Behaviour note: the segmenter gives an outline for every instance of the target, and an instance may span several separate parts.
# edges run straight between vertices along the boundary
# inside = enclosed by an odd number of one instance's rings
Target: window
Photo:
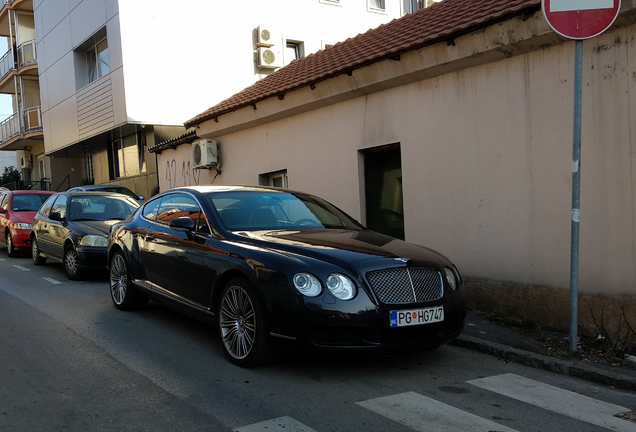
[[[87,62],[89,78],[89,83],[94,81],[110,72],[107,39],[105,38],[101,40],[87,51]]]
[[[281,171],[273,172],[259,175],[259,185],[264,186],[270,186],[284,188],[288,188],[288,179],[286,169]]]
[[[74,49],[73,54],[75,69],[76,89],[80,89],[106,75],[110,73],[110,64],[107,35],[106,34],[106,28],[104,27],[95,33]]]
[[[45,160],[43,156],[39,156],[37,160],[38,171],[39,179],[41,180],[46,178],[46,169]]]
[[[109,144],[109,164],[111,180],[123,177],[129,177],[138,175],[146,171],[146,166],[144,146],[140,144],[143,140],[138,133],[134,133],[121,138],[115,139]]]
[[[368,6],[370,10],[375,11],[385,11],[385,4],[386,0],[368,0]]]
[[[205,217],[197,201],[193,198],[184,194],[171,194],[162,198],[161,203],[158,209],[158,214],[156,220],[158,223],[167,224],[173,219],[185,217],[192,219],[195,225],[195,231],[203,233],[211,233]]]
[[[51,209],[51,213],[55,212],[59,213],[61,218],[65,218],[66,216],[66,207],[68,199],[66,195],[60,195],[55,202]]]
[[[284,67],[296,59],[299,59],[304,56],[304,48],[302,42],[292,41],[287,41],[285,50],[284,59]]]
[[[410,13],[412,13],[420,9],[425,7],[426,0],[404,0],[404,12],[405,14]]]

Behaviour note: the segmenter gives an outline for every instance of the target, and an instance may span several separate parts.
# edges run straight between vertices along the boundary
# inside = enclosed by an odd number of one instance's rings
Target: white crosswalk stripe
[[[628,413],[630,409],[609,403],[513,374],[504,374],[468,381],[467,383],[528,404],[543,409],[616,432],[636,432],[636,423],[616,417],[617,414]],[[418,432],[494,432],[518,432],[513,429],[452,406],[414,392],[406,392],[357,402],[355,403],[360,406]],[[313,429],[299,422],[291,417],[286,416],[234,429],[234,432],[317,432]]]
[[[517,432],[514,430],[491,421],[413,392],[405,393],[358,402],[357,404],[386,417],[396,421],[417,431],[454,432],[458,431],[475,432]]]
[[[630,409],[611,404],[582,395],[513,374],[505,374],[496,376],[469,381],[468,383],[532,405],[618,432],[636,432],[636,424],[616,417],[616,414],[629,412]]]
[[[234,430],[234,432],[316,432],[316,431],[290,417],[285,416],[282,417],[242,427]]]
[[[14,265],[12,266],[22,271],[30,272],[31,270],[25,267],[18,265]]]

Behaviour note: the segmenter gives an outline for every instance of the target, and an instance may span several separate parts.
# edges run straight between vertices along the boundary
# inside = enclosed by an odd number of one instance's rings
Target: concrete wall
[[[205,134],[219,140],[222,151],[222,175],[215,180],[216,184],[257,184],[259,174],[287,168],[290,188],[318,194],[364,221],[360,150],[398,142],[402,150],[406,240],[437,249],[452,259],[471,282],[471,300],[476,306],[501,307],[555,327],[567,328],[570,251],[574,42],[565,42],[506,59],[472,66],[256,126],[226,134]],[[583,126],[580,237],[580,262],[581,320],[590,325],[592,309],[598,321],[604,307],[606,323],[615,323],[624,307],[633,327],[636,315],[636,150],[635,146],[636,26],[621,27],[584,43]],[[178,167],[190,160],[189,145],[187,150],[164,151],[159,157],[159,170],[167,157]],[[443,48],[431,47],[416,53],[421,58],[438,49],[447,50],[445,42]],[[214,173],[205,171],[195,182],[208,183]],[[211,127],[223,128],[223,116],[217,125],[210,122]],[[250,107],[245,116],[256,116]]]

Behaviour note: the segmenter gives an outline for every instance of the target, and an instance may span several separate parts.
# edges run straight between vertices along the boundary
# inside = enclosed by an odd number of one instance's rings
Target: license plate
[[[390,313],[390,327],[398,327],[427,324],[444,321],[444,310],[443,306],[434,307],[421,309],[392,311]]]

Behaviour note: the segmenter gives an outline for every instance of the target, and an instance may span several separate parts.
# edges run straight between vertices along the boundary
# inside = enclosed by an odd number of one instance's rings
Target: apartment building
[[[10,159],[16,159],[15,151],[18,151],[18,168],[22,170],[22,178],[25,184],[37,188],[48,188],[48,182],[40,186],[40,179],[44,182],[50,180],[48,172],[49,168],[48,162],[44,156],[43,133],[38,75],[38,67],[33,6],[31,0],[3,0],[0,12],[0,34],[7,42],[7,51],[0,58],[0,93],[11,95],[13,113],[0,123],[0,151],[10,151]],[[33,155],[42,155],[34,158]]]
[[[0,149],[13,149],[22,151],[32,179],[48,178],[55,190],[85,183],[120,183],[147,197],[158,192],[159,184],[156,156],[146,149],[184,133],[184,121],[298,58],[303,57],[424,6],[421,0],[275,0],[268,2],[249,0],[240,3],[203,0],[188,0],[181,4],[160,0],[5,0],[0,27],[13,42],[9,57],[17,59],[7,78],[3,78],[1,91],[15,94],[16,115],[6,126],[21,131],[16,135],[0,135]],[[20,65],[20,58],[28,58],[28,64]]]

